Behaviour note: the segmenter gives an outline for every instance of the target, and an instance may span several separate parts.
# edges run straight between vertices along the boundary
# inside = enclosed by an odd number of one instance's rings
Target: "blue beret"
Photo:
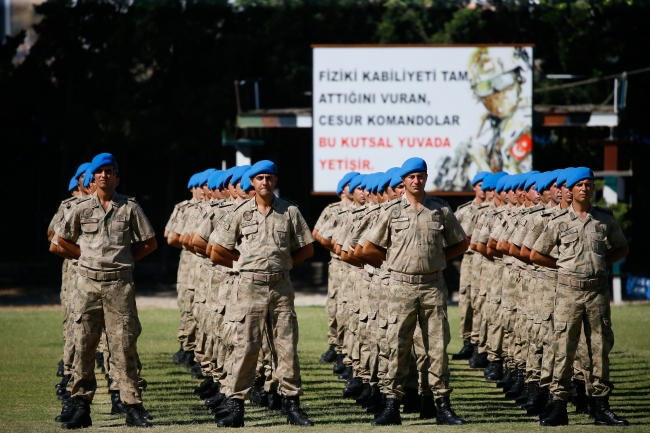
[[[337,194],[341,194],[346,185],[356,176],[360,174],[357,172],[350,172],[343,176],[343,177],[339,182],[337,186]]]
[[[379,188],[379,184],[385,173],[383,172],[379,172],[375,174],[372,185],[372,189],[371,190],[373,194],[377,194]]]
[[[530,173],[524,173],[517,175],[516,181],[513,185],[514,189],[523,189],[528,178],[529,174]]]
[[[103,166],[108,165],[113,165],[116,171],[118,171],[118,165],[115,159],[112,154],[108,153],[102,153],[95,156],[92,161],[90,166],[92,174],[98,169]]]
[[[485,171],[480,171],[482,172],[478,172],[474,177],[471,183],[472,186],[474,186],[478,183],[482,181],[488,176],[492,174],[491,172]]]
[[[68,191],[70,192],[74,190],[74,189],[78,187],[78,177],[74,176],[76,177],[71,178],[70,183],[69,181]]]
[[[528,173],[528,175],[526,181],[524,185],[524,189],[527,191],[535,184],[536,184],[538,176],[541,173],[538,171],[532,171]]]
[[[497,173],[487,175],[483,180],[482,189],[484,191],[497,189],[496,188],[496,187],[498,180],[507,175],[507,173],[502,171]]]
[[[85,173],[85,172],[91,164],[91,162],[84,162],[86,163],[82,163],[78,168],[74,176],[72,177],[76,180],[78,180],[81,175]]]
[[[349,190],[351,194],[357,186],[358,188],[362,183],[366,176],[367,175],[358,174],[350,181]]]
[[[554,171],[550,171],[544,172],[539,175],[538,176],[535,187],[538,192],[541,193],[545,190],[550,188],[550,187],[557,178],[558,169]]]
[[[236,170],[234,170],[231,180],[231,184],[235,185],[239,182],[240,182],[244,174],[248,172],[248,170],[252,168],[252,166],[248,165],[244,165],[242,166],[238,166]]]
[[[568,177],[571,172],[571,171],[575,169],[574,167],[568,167],[570,168],[566,168],[559,173],[556,179],[556,183],[558,187],[559,187],[566,182]]]
[[[417,157],[413,157],[406,160],[401,167],[399,171],[399,176],[404,177],[411,173],[418,172],[427,172],[427,165],[425,161],[421,158]]]
[[[206,184],[208,181],[209,176],[217,169],[211,168],[201,172],[198,176],[198,186],[200,187]]]
[[[374,174],[375,173],[371,173],[364,176],[363,180],[361,181],[360,188],[365,190],[368,189],[369,189],[370,183],[372,181],[372,177]]]
[[[197,174],[193,174],[190,178],[188,182],[187,188],[190,189],[194,187],[196,183],[196,178]]]
[[[222,176],[219,181],[221,184],[221,188],[227,188],[234,173],[237,170],[238,166],[234,166],[226,170]]]
[[[207,185],[209,189],[216,189],[217,187],[217,182],[219,178],[223,173],[223,171],[221,170],[215,170],[209,175]]]
[[[377,186],[377,191],[383,191],[389,184],[394,174],[399,168],[400,167],[393,167],[389,169],[378,179]]]
[[[250,177],[247,176],[248,172],[248,170],[242,177],[240,184],[241,189],[246,192],[247,192],[253,188],[253,187],[250,181]]]
[[[256,176],[260,174],[277,174],[277,168],[275,164],[271,161],[267,160],[262,160],[257,162],[251,167],[247,173],[249,179]]]
[[[595,176],[593,172],[590,168],[586,167],[578,167],[573,169],[567,177],[566,184],[567,188],[571,188],[580,181],[587,179],[591,179],[593,180]]]
[[[92,163],[86,170],[84,174],[83,187],[87,188],[89,187],[92,180],[94,180],[94,176],[92,168]]]
[[[496,185],[495,189],[497,193],[500,193],[504,191],[505,187],[510,181],[510,176],[506,174],[507,175],[502,176],[496,183]]]
[[[512,175],[508,176],[508,180],[504,187],[504,191],[514,191],[519,182],[520,174],[514,174],[516,175]]]
[[[394,188],[403,182],[402,178],[400,174],[401,170],[401,168],[394,172],[393,176],[391,179],[389,186],[392,188]]]

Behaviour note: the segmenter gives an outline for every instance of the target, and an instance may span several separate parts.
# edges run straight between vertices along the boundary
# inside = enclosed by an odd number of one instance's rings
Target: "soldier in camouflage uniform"
[[[298,331],[294,305],[294,293],[288,273],[294,263],[299,263],[313,255],[313,238],[307,225],[296,206],[286,200],[275,197],[273,192],[277,179],[275,164],[269,161],[259,161],[247,173],[256,192],[255,198],[243,202],[218,225],[212,249],[217,255],[238,261],[240,280],[235,292],[231,293],[232,304],[236,309],[229,314],[235,332],[230,381],[227,394],[230,413],[217,423],[217,427],[238,427],[244,424],[244,403],[254,379],[265,325],[276,373],[279,379],[278,391],[283,397],[282,404],[290,424],[313,425],[299,405],[299,397],[302,393],[300,371],[297,352]]]
[[[136,310],[134,287],[132,276],[133,263],[153,251],[157,246],[153,229],[136,200],[116,193],[118,165],[111,154],[100,154],[93,159],[91,168],[96,180],[97,190],[93,195],[81,199],[67,217],[58,237],[59,246],[79,259],[74,305],[75,323],[75,348],[76,352],[73,377],[68,386],[76,410],[70,420],[62,424],[63,429],[75,429],[92,425],[90,417],[90,405],[97,387],[93,369],[94,355],[104,327],[111,350],[112,366],[111,373],[120,390],[121,401],[125,404],[127,425],[145,427],[152,426],[144,415],[138,382],[136,341],[141,329]]]
[[[558,267],[558,279],[554,316],[555,342],[556,351],[553,378],[550,389],[555,399],[552,411],[540,423],[545,426],[568,425],[568,420],[566,404],[571,392],[572,366],[583,325],[585,329],[586,341],[591,358],[588,393],[591,399],[595,425],[628,425],[628,421],[614,414],[609,407],[609,396],[613,388],[609,375],[609,355],[614,343],[611,319],[609,290],[606,276],[607,266],[628,255],[629,247],[621,229],[610,210],[590,205],[594,190],[593,171],[584,167],[575,168],[567,177],[566,186],[572,191],[573,199],[571,206],[553,217],[535,243],[530,255],[532,261],[546,267]],[[557,245],[558,260],[548,256]],[[606,241],[611,245],[608,251]]]
[[[340,276],[341,270],[340,257],[334,253],[328,243],[323,243],[323,238],[319,235],[319,231],[330,218],[335,218],[339,210],[343,207],[348,206],[350,202],[347,197],[346,189],[351,179],[360,173],[354,172],[349,172],[342,178],[337,187],[337,193],[342,200],[330,204],[322,211],[315,225],[312,233],[315,239],[329,250],[331,258],[328,269],[328,290],[326,306],[326,311],[328,315],[328,330],[327,335],[329,348],[321,357],[320,362],[329,363],[336,361],[343,351],[343,341],[338,339],[336,312],[337,314],[337,294],[340,284]]]
[[[445,201],[427,196],[424,190],[427,178],[425,161],[419,158],[411,158],[404,163],[398,173],[403,178],[406,188],[406,195],[389,207],[378,219],[366,237],[367,241],[363,249],[364,256],[371,260],[386,261],[386,268],[390,272],[389,289],[387,340],[391,349],[389,369],[386,379],[387,387],[385,408],[374,421],[372,425],[388,425],[401,424],[399,408],[409,367],[416,322],[420,323],[425,349],[430,358],[429,382],[437,407],[437,419],[438,423],[455,424],[465,423],[451,410],[448,361],[446,350],[450,337],[446,311],[447,291],[442,275],[446,260],[462,253],[467,249],[466,235]]]

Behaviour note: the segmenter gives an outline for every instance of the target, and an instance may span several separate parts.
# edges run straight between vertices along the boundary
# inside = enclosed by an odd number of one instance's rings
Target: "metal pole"
[[[235,90],[236,101],[237,109],[237,113],[240,114],[241,114],[241,108],[239,92],[239,83],[236,79],[234,82]]]
[[[259,90],[258,83],[257,79],[254,83],[255,99],[255,104],[256,110],[259,110],[260,108],[259,95]]]

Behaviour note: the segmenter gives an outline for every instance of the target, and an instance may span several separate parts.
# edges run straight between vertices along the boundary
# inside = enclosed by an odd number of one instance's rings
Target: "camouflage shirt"
[[[270,209],[266,216],[259,211],[255,198],[249,199],[241,203],[229,214],[224,217],[218,226],[214,238],[216,243],[227,249],[238,249],[240,253],[238,267],[240,271],[275,272],[290,270],[293,266],[291,253],[313,242],[314,239],[308,226],[296,205],[284,199],[275,197]]]
[[[182,213],[183,209],[192,202],[189,200],[185,200],[175,205],[171,215],[165,227],[165,231],[169,233],[173,233],[177,217]]]
[[[572,206],[559,212],[549,222],[533,246],[534,249],[543,254],[549,255],[554,247],[558,246],[558,253],[557,266],[559,274],[579,278],[592,278],[607,274],[607,268],[605,254],[607,249],[606,240],[614,250],[627,244],[626,239],[611,210],[592,205],[584,222],[580,218]]]
[[[546,208],[542,213],[536,213],[532,221],[523,243],[528,249],[532,251],[534,245],[537,240],[550,220],[554,216],[562,210],[559,205],[551,208]],[[556,245],[548,255],[556,259],[558,258],[558,248]]]
[[[386,265],[388,270],[414,275],[419,274],[428,274],[446,269],[444,245],[453,245],[465,240],[466,234],[448,204],[443,200],[426,195],[418,211],[405,196],[391,204],[379,217],[366,237],[367,241],[387,249]]]
[[[460,223],[463,229],[467,233],[472,233],[471,224],[472,219],[479,205],[478,204],[475,198],[469,202],[459,206],[454,214]],[[468,251],[473,252],[472,249]]]
[[[66,217],[59,236],[79,245],[81,252],[78,265],[97,271],[115,271],[133,269],[133,259],[131,246],[133,242],[145,241],[155,236],[153,228],[135,198],[115,193],[112,198],[110,207],[105,212],[96,194],[81,198]]]

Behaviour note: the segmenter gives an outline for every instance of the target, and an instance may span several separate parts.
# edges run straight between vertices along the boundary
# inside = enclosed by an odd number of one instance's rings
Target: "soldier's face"
[[[237,198],[237,192],[235,186],[233,186],[229,181],[228,187],[228,191],[232,198],[235,199]]]
[[[357,187],[353,190],[352,197],[352,198],[356,204],[361,205],[365,204],[366,200],[365,194],[364,193],[362,189],[358,187]]]
[[[566,184],[561,185],[561,190],[562,198],[566,203],[571,204],[573,200],[573,195],[571,191],[567,187],[566,189]]]
[[[535,205],[539,204],[539,203],[541,199],[540,195],[535,189],[533,185],[528,191],[527,193],[527,197],[529,201]]]
[[[376,194],[371,193],[373,192],[368,192],[368,199],[373,205],[378,203]]]
[[[394,189],[396,196],[396,198],[398,198],[402,196],[405,192],[406,190],[405,185],[402,181],[401,183],[397,185]]]
[[[493,190],[488,190],[490,191],[485,191],[485,196],[487,201],[491,201],[493,200],[495,195]]]
[[[240,197],[243,199],[247,199],[248,197],[247,193],[241,188],[241,182],[238,182],[236,186],[236,190],[239,197]]]
[[[521,205],[525,203],[526,195],[526,191],[522,189],[516,189],[516,192],[517,202]]]
[[[477,184],[473,186],[473,189],[475,193],[476,198],[482,201],[486,200],[486,195],[485,191],[482,190],[482,181],[477,183]]]
[[[405,187],[408,192],[414,195],[421,194],[424,190],[428,177],[427,173],[423,172],[414,172],[416,173],[411,173],[403,177]]]
[[[585,179],[580,181],[573,186],[571,190],[573,196],[573,200],[579,203],[586,203],[590,201],[593,196],[594,190],[594,184],[593,180],[589,179]]]
[[[207,187],[207,183],[206,185],[202,186],[203,192],[204,190],[204,195],[206,198],[206,200],[211,200],[212,198],[212,194],[211,190]]]
[[[343,190],[343,193],[345,196],[349,201],[353,201],[353,195],[350,193],[349,188],[349,184],[345,186]]]
[[[103,190],[107,190],[109,191],[114,190],[117,186],[117,173],[113,165],[108,165],[100,167],[94,171],[95,186]]]
[[[514,206],[518,205],[517,204],[517,198],[516,194],[514,190],[510,190],[507,192],[508,198],[508,203],[512,204]]]
[[[557,187],[556,183],[555,182],[551,185],[550,190],[550,200],[551,200],[556,204],[560,203],[562,199],[562,193],[561,189]]]
[[[545,191],[544,189],[541,195],[541,201],[545,204],[549,202],[550,200],[551,193],[550,190],[546,189]]]
[[[501,200],[504,204],[508,204],[509,202],[508,192],[503,191],[499,193]]]
[[[223,196],[220,191],[216,188],[212,190],[212,197],[218,199],[223,199]]]
[[[268,197],[273,194],[278,180],[277,176],[272,174],[259,174],[252,179],[252,183],[253,187],[257,194],[261,197]]]

